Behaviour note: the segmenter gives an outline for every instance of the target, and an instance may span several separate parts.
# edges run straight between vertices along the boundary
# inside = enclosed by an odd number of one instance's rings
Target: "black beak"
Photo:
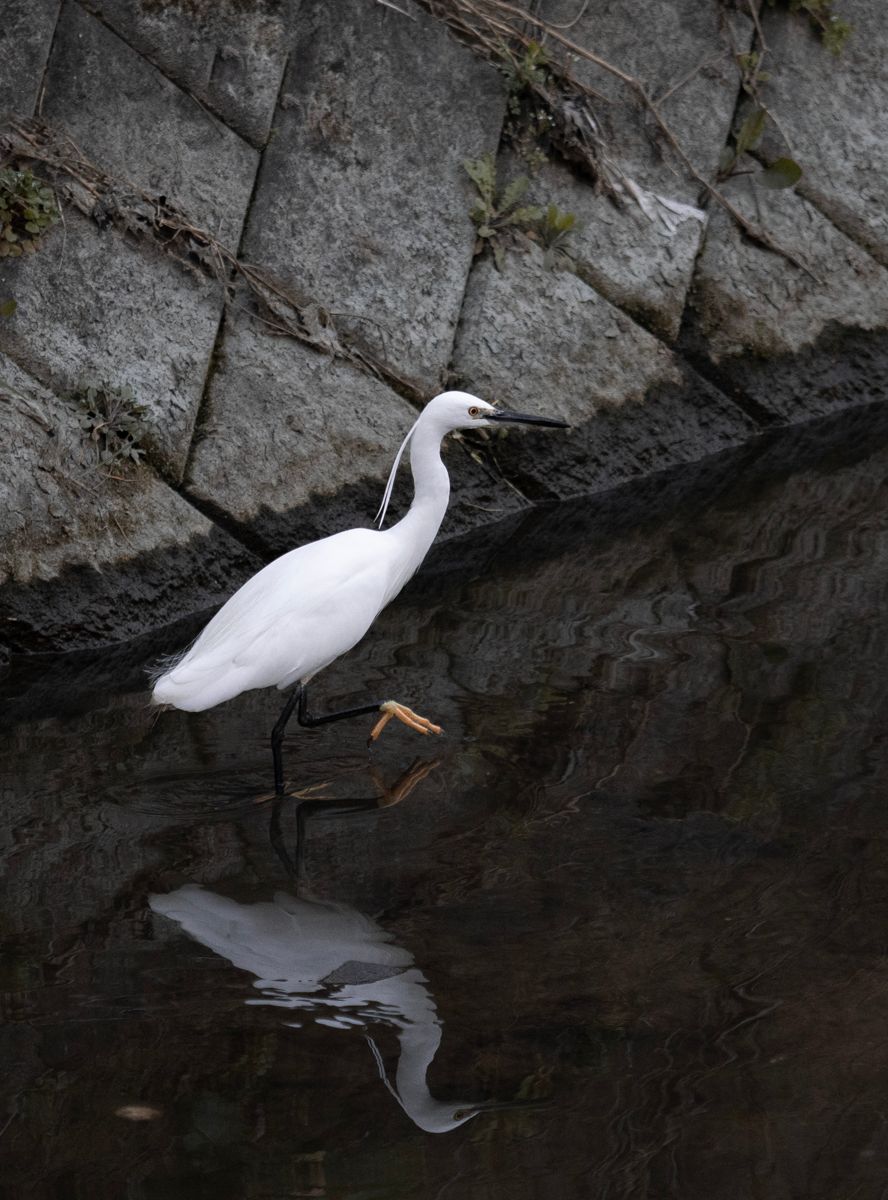
[[[485,419],[489,421],[512,423],[522,423],[540,426],[563,428],[568,428],[569,424],[563,420],[520,413],[498,409],[493,412],[484,414]]]

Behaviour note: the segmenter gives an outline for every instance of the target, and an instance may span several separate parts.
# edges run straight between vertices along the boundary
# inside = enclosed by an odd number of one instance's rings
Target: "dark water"
[[[884,435],[866,449],[838,423],[822,433],[547,513],[444,552],[356,651],[320,677],[315,706],[395,695],[443,723],[447,737],[433,743],[395,727],[367,759],[367,721],[291,734],[287,772],[303,796],[279,806],[254,802],[270,785],[266,735],[278,709],[276,693],[253,694],[203,715],[149,714],[139,680],[146,648],[17,666],[7,677],[3,765],[3,1105],[0,1109],[3,1196],[143,1200],[651,1198],[864,1198],[888,1196],[888,673],[888,523]]]

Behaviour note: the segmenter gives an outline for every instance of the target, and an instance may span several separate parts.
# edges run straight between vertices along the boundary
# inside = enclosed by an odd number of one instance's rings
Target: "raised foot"
[[[442,734],[442,728],[414,712],[406,706],[392,700],[388,700],[379,706],[381,715],[371,731],[368,741],[368,745],[372,744],[379,736],[391,719],[395,717],[414,730],[424,735],[431,733],[438,735]]]

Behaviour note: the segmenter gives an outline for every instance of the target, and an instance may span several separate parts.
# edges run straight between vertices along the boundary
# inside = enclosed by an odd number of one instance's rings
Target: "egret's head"
[[[391,496],[397,469],[406,446],[420,429],[426,435],[433,434],[439,439],[455,430],[476,428],[507,423],[518,423],[565,428],[568,422],[558,419],[518,413],[497,408],[472,394],[458,391],[448,391],[433,398],[425,407],[405,437],[397,453],[376,518],[379,528],[382,526]]]
[[[423,413],[424,419],[436,421],[444,431],[484,427],[496,424],[518,423],[567,428],[567,422],[559,419],[519,413],[501,409],[471,394],[458,391],[450,391],[438,395],[428,403]]]

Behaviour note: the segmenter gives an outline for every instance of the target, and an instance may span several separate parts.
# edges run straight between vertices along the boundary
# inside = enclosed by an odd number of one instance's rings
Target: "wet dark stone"
[[[687,323],[678,346],[700,372],[763,424],[786,423],[840,412],[854,407],[888,400],[888,333],[883,330],[872,331],[849,328],[834,323],[827,326],[815,344],[797,353],[765,358],[748,353],[734,358],[726,357],[714,364],[706,355],[706,343],[694,332],[693,323]]]

